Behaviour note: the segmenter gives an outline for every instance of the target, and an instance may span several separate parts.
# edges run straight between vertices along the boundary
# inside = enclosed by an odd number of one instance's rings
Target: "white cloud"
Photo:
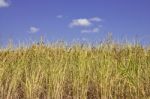
[[[63,18],[63,15],[57,15],[56,17],[60,19]]]
[[[69,26],[70,27],[78,27],[76,26],[81,27],[88,27],[92,25],[90,24],[97,24],[94,22],[100,22],[103,20],[101,18],[97,17],[93,17],[91,18],[85,18],[73,19]]]
[[[94,18],[90,18],[89,20],[94,22],[98,22],[102,21],[102,19],[98,17],[92,17]]]
[[[76,19],[72,20],[72,21],[69,26],[72,27],[80,26],[83,27],[87,27],[91,25],[92,24],[88,19],[84,18],[79,18],[81,19]]]
[[[96,28],[90,29],[81,30],[81,33],[97,33],[101,30],[97,27]]]
[[[10,4],[5,0],[0,0],[0,8],[4,7],[8,7]]]
[[[98,33],[99,32],[101,27],[103,26],[99,24],[101,23],[100,22],[103,20],[101,18],[97,17],[94,17],[90,18],[85,18],[73,19],[69,25],[71,27],[81,27],[78,29],[82,29],[79,31],[82,33]]]
[[[35,27],[31,26],[33,27],[30,27],[30,29],[29,33],[35,33],[39,31],[39,28]]]

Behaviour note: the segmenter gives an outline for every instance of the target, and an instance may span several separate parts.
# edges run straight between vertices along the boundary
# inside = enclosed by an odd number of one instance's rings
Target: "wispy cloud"
[[[10,4],[5,0],[0,0],[0,8],[4,7],[8,7]]]
[[[89,20],[94,22],[98,22],[102,21],[102,19],[98,17],[92,17],[94,18],[90,18]]]
[[[60,19],[63,18],[63,15],[57,15],[56,17]]]
[[[88,19],[84,18],[79,18],[81,19],[73,19],[72,21],[69,25],[69,27],[79,27],[77,26],[82,27],[87,27],[91,25],[91,23]]]
[[[92,29],[87,29],[81,30],[81,33],[98,33],[100,30],[100,28],[96,27]]]
[[[92,31],[92,32],[97,33],[101,30],[98,28],[94,28]]]
[[[40,29],[36,27],[32,27],[34,26],[30,27],[29,33],[37,33]]]

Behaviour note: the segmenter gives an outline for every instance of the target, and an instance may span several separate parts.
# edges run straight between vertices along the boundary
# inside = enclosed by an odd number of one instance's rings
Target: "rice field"
[[[139,44],[124,44],[106,43],[102,43],[95,46],[88,44],[82,44],[78,43],[68,46],[64,43],[58,43],[48,44],[48,45],[40,43],[41,44],[34,44],[30,46],[14,48],[12,46],[4,49],[0,48],[0,99],[150,99],[150,47],[144,47]]]

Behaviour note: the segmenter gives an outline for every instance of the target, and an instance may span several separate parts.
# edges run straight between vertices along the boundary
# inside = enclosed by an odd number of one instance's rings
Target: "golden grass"
[[[140,45],[131,45],[127,44],[119,45],[111,43],[112,44],[100,44],[95,47],[89,45],[75,44],[69,47],[68,48],[65,44],[61,44],[52,44],[48,46],[43,44],[34,44],[27,48],[18,48],[14,50],[9,48],[10,49],[1,49],[0,52],[0,99],[149,99],[150,97],[150,48],[145,48]]]

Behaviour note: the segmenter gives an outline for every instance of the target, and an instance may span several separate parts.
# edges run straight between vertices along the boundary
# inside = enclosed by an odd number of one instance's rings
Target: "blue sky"
[[[68,42],[76,40],[85,40],[93,42],[99,41],[103,40],[106,36],[108,32],[112,32],[114,39],[119,40],[127,39],[131,42],[136,36],[143,42],[149,43],[150,35],[150,0],[0,0],[0,43],[6,45],[9,39],[13,40],[16,44],[19,42],[27,42],[38,41],[42,35],[46,40],[51,41],[63,40]]]

